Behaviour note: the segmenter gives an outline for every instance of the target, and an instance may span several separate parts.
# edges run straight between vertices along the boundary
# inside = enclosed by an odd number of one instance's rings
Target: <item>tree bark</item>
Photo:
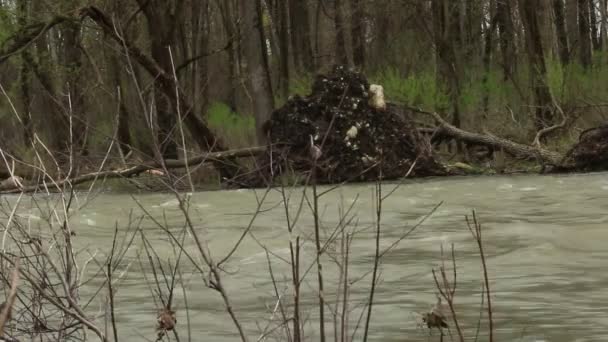
[[[579,35],[578,16],[578,0],[565,0],[566,8],[566,21],[570,56],[570,61],[574,61],[580,49]]]
[[[117,141],[122,154],[124,156],[128,155],[132,149],[131,145],[132,145],[130,130],[130,125],[129,112],[126,105],[125,93],[123,88],[121,75],[123,70],[120,62],[118,56],[112,55],[109,62],[112,73],[112,78],[115,94],[115,98],[118,104],[117,136]]]
[[[20,86],[22,110],[21,121],[23,128],[23,141],[25,146],[29,146],[33,142],[34,130],[33,123],[31,119],[31,98],[30,94],[31,82],[31,71],[27,61],[32,61],[32,56],[28,49],[24,49],[21,53],[20,72],[19,80]],[[24,0],[19,0],[17,6],[18,22],[20,29],[24,29],[27,25],[27,21],[29,17],[28,1]]]
[[[592,48],[590,28],[589,17],[590,17],[588,0],[578,0],[579,26],[580,55],[580,62],[583,67],[587,69],[591,66],[592,62]]]
[[[65,81],[67,88],[63,92],[68,95],[63,103],[71,122],[71,129],[72,141],[66,141],[67,147],[75,153],[88,155],[86,139],[88,127],[83,90],[82,56],[80,48],[81,36],[81,28],[78,23],[68,22],[62,27],[64,68],[66,68],[67,76]]]
[[[365,11],[364,6],[361,0],[350,0],[351,12],[351,32],[353,55],[353,63],[358,69],[365,69]]]
[[[452,110],[452,124],[457,127],[461,126],[460,109],[460,97],[461,91],[460,87],[461,77],[461,57],[457,52],[458,47],[462,48],[462,37],[459,29],[460,7],[459,2],[452,2],[448,0],[432,0],[433,23],[436,49],[437,53],[438,74],[440,83],[447,83]]]
[[[232,1],[226,0],[217,0],[224,29],[226,33],[227,39],[230,42],[227,50],[228,58],[229,77],[228,104],[232,111],[237,112],[237,90],[239,87],[239,81],[241,73],[240,66],[238,37],[239,33],[235,23],[236,10],[233,5]]]
[[[511,8],[511,0],[497,0],[496,7],[497,22],[499,33],[500,48],[502,57],[503,79],[506,80],[512,77],[515,70],[516,58],[514,39],[514,31]]]
[[[286,100],[289,95],[290,72],[289,68],[290,55],[289,18],[289,9],[287,1],[288,0],[278,1],[279,23],[279,35],[280,57],[280,66],[279,85],[281,97]]]
[[[593,50],[597,51],[600,50],[600,40],[598,26],[597,17],[596,13],[595,0],[587,0],[589,8],[589,16],[591,31],[591,39],[593,47]]]
[[[608,45],[608,0],[600,0],[600,12],[601,16],[600,35],[600,45],[601,49],[607,49]]]
[[[487,26],[485,32],[483,60],[484,71],[484,75],[482,81],[484,87],[483,96],[483,108],[484,114],[486,118],[489,111],[489,90],[487,86],[489,76],[491,67],[492,54],[493,38],[494,34],[497,24],[497,14],[492,15],[490,11],[490,22]]]
[[[161,69],[170,74],[174,67],[170,51],[175,42],[177,24],[182,21],[182,12],[180,6],[184,1],[178,1],[175,6],[164,0],[137,0],[139,5],[146,17],[151,44],[151,55]],[[154,95],[156,114],[157,135],[156,137],[161,156],[165,159],[178,159],[178,146],[175,138],[175,134],[177,122],[175,113],[178,109],[160,88],[156,81]],[[173,80],[175,84],[178,80]]]
[[[344,25],[344,21],[342,9],[342,0],[334,0],[334,19],[336,39],[335,56],[335,63],[343,65],[348,66],[349,64],[348,54],[346,48],[346,39]]]
[[[253,112],[256,122],[256,128],[258,143],[263,145],[268,141],[264,131],[263,126],[270,116],[274,108],[274,98],[265,59],[266,49],[263,30],[261,12],[261,5],[259,0],[241,0],[242,20],[243,35],[242,46],[247,69],[248,79],[247,77],[252,99]]]
[[[482,145],[491,147],[497,150],[501,150],[512,155],[539,161],[543,165],[548,165],[559,166],[563,158],[561,154],[538,147],[518,143],[489,134],[472,133],[453,126],[443,119],[439,114],[428,112],[413,108],[408,109],[428,115],[434,118],[437,123],[437,130],[435,134],[444,135],[463,142]],[[528,0],[519,0],[522,1],[530,1]]]
[[[526,38],[527,53],[529,61],[530,75],[531,82],[534,93],[536,110],[534,119],[536,128],[540,130],[551,125],[553,121],[553,99],[550,90],[546,81],[546,67],[540,31],[538,23],[537,0],[519,0],[519,6],[523,24],[526,32]]]
[[[311,32],[310,11],[310,1],[300,0],[289,0],[289,11],[291,27],[291,34],[294,62],[295,66],[298,71],[313,72],[315,67],[312,45],[311,40],[312,36]],[[286,0],[278,0],[281,1],[288,1]]]
[[[569,54],[568,39],[565,22],[564,4],[564,0],[553,0],[553,4],[554,20],[556,30],[558,46],[558,50],[560,61],[563,65],[567,65],[569,62]]]
[[[128,155],[132,150],[132,142],[130,128],[130,117],[126,102],[122,76],[124,70],[120,59],[120,55],[115,53],[110,53],[107,60],[114,92],[114,97],[116,100],[118,106],[116,136],[117,142],[123,157]],[[122,22],[123,14],[121,13],[123,4],[122,0],[113,0],[112,15],[118,18],[117,23]],[[127,34],[122,29],[122,27],[117,26],[117,30],[123,34]],[[105,43],[111,43],[107,38]]]

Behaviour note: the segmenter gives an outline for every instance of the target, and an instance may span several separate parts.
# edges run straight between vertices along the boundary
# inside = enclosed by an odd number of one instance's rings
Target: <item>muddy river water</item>
[[[447,250],[454,243],[458,272],[456,307],[466,336],[473,341],[479,316],[481,272],[479,255],[463,218],[474,208],[482,223],[492,297],[497,341],[544,341],[559,342],[608,340],[608,174],[553,176],[503,176],[431,179],[404,182],[383,204],[380,247],[385,249],[438,204],[444,202],[417,230],[393,248],[382,258],[370,332],[371,341],[438,341],[437,332],[430,338],[427,331],[419,327],[420,315],[435,302],[435,290],[431,270],[441,264],[441,245]],[[238,249],[225,265],[223,280],[234,310],[251,341],[258,341],[272,313],[276,300],[269,272],[269,257],[279,292],[289,299],[291,270],[282,259],[289,259],[288,242],[299,234],[304,241],[313,236],[313,220],[306,202],[293,233],[289,234],[279,191],[270,191],[264,200],[262,209]],[[110,250],[115,225],[122,232],[143,213],[134,199],[179,237],[185,220],[172,194],[143,194],[139,195],[102,193],[74,213],[71,223],[77,234],[75,238],[81,263],[93,255],[101,261]],[[350,298],[354,327],[367,292],[375,247],[373,226],[374,218],[373,183],[344,186],[320,197],[319,211],[324,237],[328,236],[354,201],[345,231],[356,232],[350,251],[349,275],[353,283]],[[220,260],[230,251],[248,225],[264,190],[196,192],[190,196],[191,218],[200,236],[208,245],[214,260]],[[151,340],[155,339],[156,311],[151,269],[139,233],[117,270],[116,313],[121,341]],[[177,313],[180,341],[238,341],[238,335],[218,293],[205,286],[201,276],[186,257],[181,257],[182,266],[174,301]],[[316,305],[317,269],[313,267],[302,283],[302,301],[307,339],[318,342],[318,310]],[[165,232],[147,217],[139,225],[165,267],[176,261],[176,250]],[[331,304],[335,297],[338,272],[329,257],[324,257],[326,284],[325,294]],[[91,261],[84,272],[87,281],[80,293],[83,298],[92,296],[103,281]],[[86,309],[92,316],[103,311],[106,292],[101,290]],[[302,248],[302,269],[314,262],[314,243],[309,239]],[[289,189],[291,215],[295,216],[303,188]],[[186,235],[186,248],[197,258],[192,237]],[[483,320],[480,340],[486,340],[487,328]],[[333,342],[333,328],[328,318],[327,332]],[[36,225],[35,211],[29,211],[30,224]],[[396,184],[386,183],[382,190],[387,194]],[[338,254],[340,247],[338,243],[330,247],[330,253]],[[103,327],[103,317],[99,315],[96,321]],[[277,340],[273,333],[266,340]],[[329,306],[326,315],[332,316]]]

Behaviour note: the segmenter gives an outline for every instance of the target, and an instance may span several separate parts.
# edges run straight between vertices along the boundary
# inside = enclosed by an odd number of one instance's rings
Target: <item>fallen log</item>
[[[506,139],[498,137],[488,133],[474,133],[463,130],[452,125],[443,119],[439,114],[408,106],[403,106],[407,109],[414,112],[430,116],[434,119],[436,123],[435,134],[446,136],[467,143],[487,146],[497,150],[501,150],[516,157],[520,157],[532,160],[536,160],[544,167],[548,166],[555,167],[559,167],[562,163],[563,155],[559,153],[545,149],[541,147],[523,144]]]
[[[191,167],[206,163],[214,163],[214,165],[225,163],[230,163],[237,158],[255,157],[265,152],[267,147],[252,147],[247,148],[223,151],[219,152],[208,152],[186,160],[165,160],[162,164],[158,162],[150,162],[116,170],[104,170],[85,174],[71,178],[63,179],[55,181],[48,181],[31,185],[26,185],[22,187],[12,186],[0,189],[0,194],[17,193],[23,192],[28,193],[34,192],[44,188],[55,189],[59,191],[66,186],[73,187],[79,184],[100,179],[127,178],[135,176],[147,171],[161,168],[172,169],[176,169],[183,168],[187,166]]]

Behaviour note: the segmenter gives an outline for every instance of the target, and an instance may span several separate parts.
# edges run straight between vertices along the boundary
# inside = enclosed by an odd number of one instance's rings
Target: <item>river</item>
[[[439,203],[444,202],[420,227],[383,257],[370,330],[371,341],[429,341],[428,331],[418,326],[420,317],[435,301],[435,289],[431,270],[441,264],[441,245],[447,251],[454,244],[458,274],[456,309],[466,336],[473,341],[478,320],[482,274],[479,253],[463,218],[474,208],[481,221],[489,274],[497,341],[544,341],[559,342],[608,340],[608,174],[597,173],[584,175],[542,176],[535,175],[447,178],[407,181],[383,202],[381,249],[386,248]],[[243,323],[251,341],[257,341],[275,303],[264,245],[272,254],[273,271],[281,292],[289,285],[290,270],[279,258],[289,258],[288,241],[296,234],[312,237],[313,221],[309,208],[305,207],[293,235],[289,234],[279,191],[270,191],[250,231],[227,264],[223,280],[236,315]],[[101,261],[111,248],[115,224],[121,232],[142,213],[135,202],[134,197],[156,218],[165,222],[178,235],[185,221],[172,194],[136,194],[101,193],[76,212],[71,222],[81,263],[93,254]],[[324,195],[319,204],[322,227],[329,231],[339,222],[340,214],[355,201],[348,230],[357,229],[351,250],[349,274],[352,280],[368,273],[368,277],[355,283],[351,295],[353,321],[360,308],[356,305],[366,298],[375,245],[373,228],[374,216],[373,184],[348,185]],[[190,198],[191,217],[201,238],[207,241],[214,259],[219,260],[231,249],[249,223],[263,190],[195,192]],[[144,253],[142,240],[138,234],[117,271],[116,313],[121,341],[155,339],[156,308],[150,288],[151,268]],[[182,276],[185,292],[179,285],[174,298],[181,341],[188,340],[188,320],[193,341],[237,341],[238,336],[218,293],[206,287],[188,260],[182,257]],[[312,268],[302,286],[304,311],[308,320],[305,327],[310,341],[317,341],[316,268]],[[144,219],[140,227],[162,260],[175,262],[175,253],[166,234],[149,219]],[[335,295],[336,268],[325,257],[326,295],[332,301]],[[84,285],[80,296],[89,297],[103,282],[98,275]],[[101,291],[86,310],[92,315],[101,310],[105,292]],[[303,265],[313,263],[314,245],[310,240],[303,248]],[[292,196],[290,207],[294,216],[303,189],[289,189]],[[88,263],[86,277],[96,274],[94,263]],[[397,184],[385,183],[382,190],[387,194]],[[192,239],[188,237],[187,247],[195,256]],[[30,222],[36,222],[37,216],[30,210]],[[480,334],[487,335],[485,319]],[[329,324],[327,330],[333,341],[333,330]],[[439,340],[436,331],[431,340]],[[103,326],[103,316],[96,321]]]

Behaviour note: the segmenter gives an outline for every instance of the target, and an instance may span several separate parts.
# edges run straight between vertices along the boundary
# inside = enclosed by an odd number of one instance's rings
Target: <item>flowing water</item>
[[[370,332],[371,341],[439,341],[437,331],[430,338],[428,331],[419,327],[420,315],[436,302],[435,288],[431,270],[441,264],[441,246],[447,252],[454,243],[458,274],[456,310],[466,336],[473,341],[479,317],[482,270],[477,248],[463,218],[474,208],[481,221],[491,289],[496,341],[547,341],[556,342],[608,340],[608,173],[586,175],[447,178],[405,182],[383,203],[380,247],[383,251],[439,203],[444,202],[429,219],[382,258]],[[271,191],[265,199],[260,213],[234,255],[228,261],[223,279],[236,315],[242,322],[251,341],[256,341],[272,314],[275,301],[268,260],[272,261],[278,291],[283,294],[290,284],[291,270],[280,260],[289,258],[288,242],[296,235],[311,238],[314,230],[312,216],[305,202],[294,234],[289,234],[279,191]],[[357,230],[350,252],[349,278],[353,282],[350,300],[352,329],[368,292],[375,245],[373,184],[346,186],[321,196],[319,207],[323,230],[329,235],[354,200],[347,231]],[[238,190],[194,193],[190,199],[191,216],[201,238],[207,241],[215,261],[226,256],[248,225],[264,191]],[[193,341],[238,341],[238,335],[218,293],[208,288],[186,257],[182,257],[182,273],[175,297],[181,341],[188,340],[188,321]],[[116,310],[121,340],[135,341],[155,338],[156,306],[150,285],[153,276],[138,234],[117,272],[124,272],[117,286]],[[110,250],[115,224],[121,232],[142,213],[131,195],[101,194],[74,215],[72,225],[77,232],[75,239],[84,261],[91,253],[101,260]],[[143,194],[134,196],[154,217],[167,224],[178,237],[185,222],[171,194]],[[313,266],[302,285],[303,303],[309,340],[317,341],[316,270]],[[142,230],[162,260],[175,262],[175,252],[166,234],[149,219],[141,221]],[[337,269],[325,258],[326,296],[331,303],[335,300]],[[310,239],[302,248],[302,274],[314,261],[314,243]],[[290,214],[295,217],[302,191],[291,189]],[[84,286],[82,297],[91,294],[104,279],[98,276]],[[93,314],[102,310],[103,290],[87,309]],[[192,237],[188,235],[185,244],[197,259]],[[481,340],[487,340],[486,319],[481,324]],[[389,192],[396,184],[383,185],[384,194]],[[95,274],[94,263],[89,263],[87,274]],[[326,330],[333,341],[333,328],[329,322]],[[332,254],[341,247],[331,245]],[[355,282],[362,274],[368,277]],[[264,247],[271,253],[268,259]]]

